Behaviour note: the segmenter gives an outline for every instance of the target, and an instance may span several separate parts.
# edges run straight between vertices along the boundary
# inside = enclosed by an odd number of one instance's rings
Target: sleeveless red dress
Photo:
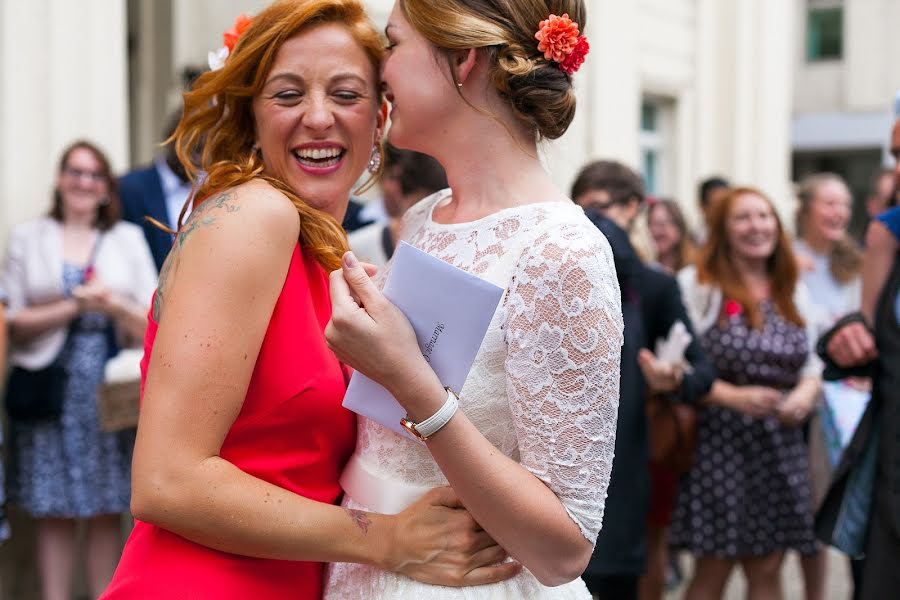
[[[346,388],[341,364],[327,347],[323,333],[331,312],[327,274],[313,259],[303,255],[298,245],[294,252],[282,292],[277,301],[253,373],[243,407],[222,445],[220,456],[251,475],[308,498],[334,504],[341,493],[338,478],[355,445],[355,417],[340,405]],[[314,600],[321,598],[325,564],[252,558],[218,551],[192,542],[159,527],[138,520],[128,540],[114,577],[102,598],[106,600],[134,599],[204,600],[293,599]],[[142,364],[142,388],[158,325],[150,320],[145,338],[145,353]]]

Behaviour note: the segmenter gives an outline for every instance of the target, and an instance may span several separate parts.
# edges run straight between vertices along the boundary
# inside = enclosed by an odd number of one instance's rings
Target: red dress
[[[219,455],[245,472],[290,491],[321,502],[335,503],[341,492],[338,477],[355,444],[355,417],[341,406],[346,384],[340,363],[325,344],[323,332],[331,312],[327,273],[314,260],[302,254],[298,245],[294,252],[284,286],[278,299],[257,360],[243,407],[224,441]],[[138,521],[127,543],[113,579],[102,599],[237,600],[286,598],[308,600],[321,599],[324,564],[252,558],[218,551],[192,542],[159,527]],[[146,378],[147,367],[158,326],[151,319],[146,333],[144,358],[142,364],[142,385]]]

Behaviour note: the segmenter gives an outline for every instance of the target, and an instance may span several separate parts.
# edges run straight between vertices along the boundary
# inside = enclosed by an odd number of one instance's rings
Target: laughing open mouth
[[[337,147],[331,148],[303,149],[294,150],[292,153],[297,160],[303,165],[314,168],[325,168],[335,166],[340,162],[346,152],[345,150]]]

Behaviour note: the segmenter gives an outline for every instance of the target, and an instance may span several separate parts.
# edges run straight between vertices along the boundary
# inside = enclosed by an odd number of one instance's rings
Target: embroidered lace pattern
[[[600,529],[613,460],[619,393],[619,367],[622,339],[620,295],[609,244],[577,206],[558,202],[538,203],[503,210],[471,223],[441,225],[431,219],[432,208],[450,196],[446,190],[421,202],[407,213],[401,234],[403,241],[507,289],[460,395],[460,408],[496,448],[520,463],[553,490],[586,538],[593,543]],[[507,582],[476,588],[457,589],[426,586],[393,573],[384,573],[363,565],[335,564],[330,566],[326,598],[348,597],[428,598],[589,598],[581,580],[554,588],[543,588],[527,570]],[[379,479],[417,486],[425,490],[448,483],[424,445],[405,438],[368,419],[360,418],[356,458]],[[369,510],[347,497],[345,505]]]

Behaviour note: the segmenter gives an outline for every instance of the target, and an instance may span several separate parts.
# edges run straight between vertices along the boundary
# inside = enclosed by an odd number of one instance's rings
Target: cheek
[[[351,158],[354,162],[363,161],[368,161],[374,145],[376,137],[377,115],[377,110],[361,109],[359,110],[349,111],[345,114],[344,119],[349,131],[352,142],[351,153]]]

